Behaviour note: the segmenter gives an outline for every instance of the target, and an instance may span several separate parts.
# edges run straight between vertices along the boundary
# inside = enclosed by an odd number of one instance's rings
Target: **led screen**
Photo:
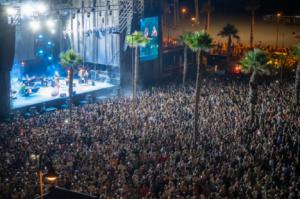
[[[158,58],[158,46],[159,48],[158,41],[158,35],[159,31],[158,21],[158,17],[149,17],[151,18],[147,18],[141,19],[140,23],[141,25],[141,30],[144,34],[144,35],[150,39],[150,41],[147,45],[146,47],[140,48],[140,60],[143,61],[147,61],[154,60]]]

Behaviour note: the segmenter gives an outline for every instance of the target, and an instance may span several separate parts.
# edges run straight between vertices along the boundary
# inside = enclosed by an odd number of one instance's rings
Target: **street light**
[[[279,26],[280,18],[282,17],[282,13],[281,12],[277,12],[276,16],[277,22],[277,26],[276,41],[276,51],[278,49],[278,45],[279,35]]]
[[[55,171],[52,165],[53,164],[51,164],[48,169],[48,173],[44,175],[44,178],[48,181],[52,183],[56,181],[57,180],[59,176]]]
[[[191,17],[192,25],[193,27],[194,25],[195,24],[197,20],[196,17]]]
[[[183,7],[181,10],[182,15],[184,16],[187,12],[187,8]]]
[[[33,161],[37,160],[38,168],[39,181],[40,187],[40,198],[42,199],[44,198],[43,189],[43,179],[50,183],[54,183],[58,178],[59,176],[55,171],[52,164],[52,160],[47,156],[49,160],[48,165],[46,165],[46,166],[48,170],[46,174],[44,176],[43,173],[42,160],[46,160],[41,158],[44,156],[40,155],[35,155],[33,154],[32,153],[31,158]]]

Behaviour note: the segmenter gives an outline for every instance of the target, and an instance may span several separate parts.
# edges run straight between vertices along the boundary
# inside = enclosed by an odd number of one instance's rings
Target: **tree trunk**
[[[201,76],[201,71],[202,55],[202,51],[198,51],[200,52],[197,52],[197,73],[196,86],[195,103],[195,113],[194,132],[194,140],[196,140],[196,136],[198,136],[198,129],[199,111],[199,104],[200,94]]]
[[[298,107],[299,104],[299,100],[300,86],[300,61],[297,66],[296,72],[295,85],[295,103]]]
[[[70,67],[69,72],[69,110],[70,124],[72,124],[72,104],[73,88],[73,75],[74,71],[73,67],[74,66]]]
[[[195,0],[195,14],[196,22],[198,25],[200,21],[199,18],[199,14],[200,16],[199,12],[200,8],[199,7],[199,0]]]
[[[137,90],[138,73],[139,61],[139,48],[137,47],[135,47],[135,61],[134,76],[134,85],[133,96],[134,100],[136,98]]]
[[[137,87],[138,77],[139,57],[139,48],[137,47],[135,47],[135,58],[134,71],[134,75],[133,79],[134,77],[133,86],[133,129],[135,129],[136,123],[136,117],[137,119],[136,115],[137,99],[136,100],[137,96]]]
[[[254,32],[255,18],[255,10],[252,10],[251,13],[251,22],[250,37],[250,48],[253,49],[254,36]]]
[[[184,61],[183,76],[183,87],[185,87],[186,80],[187,66],[187,56],[188,48],[186,44],[184,47]]]
[[[209,34],[210,33],[211,19],[211,15],[212,9],[211,4],[211,0],[208,0],[208,4],[207,19],[207,33]]]
[[[231,50],[232,40],[231,35],[230,34],[228,38],[228,42],[227,46],[228,44],[227,49],[227,64],[229,65],[230,60],[231,56]]]
[[[257,76],[256,72],[253,72],[250,79],[249,88],[249,94],[250,110],[250,115],[251,121],[250,119],[251,125],[254,121],[255,111],[255,106],[257,102],[257,91],[256,76]]]

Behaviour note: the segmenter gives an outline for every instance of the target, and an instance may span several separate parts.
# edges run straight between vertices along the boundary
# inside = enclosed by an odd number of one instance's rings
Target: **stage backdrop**
[[[62,32],[64,32],[64,40],[70,41],[71,47],[76,51],[80,53],[83,57],[85,62],[95,63],[112,66],[120,66],[120,56],[119,58],[120,50],[120,34],[118,33],[119,17],[119,0],[109,0],[109,6],[107,5],[107,1],[98,1],[94,2],[90,0],[91,1],[84,1],[84,7],[91,7],[95,2],[96,9],[92,12],[88,12],[83,14],[79,12],[75,13],[68,18],[66,25],[66,29]],[[79,7],[83,5],[81,1],[74,1],[75,6]]]

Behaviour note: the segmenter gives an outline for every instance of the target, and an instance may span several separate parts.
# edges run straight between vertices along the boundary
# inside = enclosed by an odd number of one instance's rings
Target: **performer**
[[[58,72],[55,72],[54,81],[54,87],[51,95],[54,97],[59,95],[60,81],[60,76]]]
[[[157,31],[155,26],[153,26],[151,36],[153,37],[157,37],[158,35]]]
[[[148,38],[149,36],[149,28],[147,26],[144,31],[144,36]]]
[[[79,72],[78,70],[79,82],[80,84],[84,83],[84,68],[80,68]]]
[[[87,69],[85,69],[83,73],[84,83],[87,84],[88,84],[88,78],[89,74]]]

